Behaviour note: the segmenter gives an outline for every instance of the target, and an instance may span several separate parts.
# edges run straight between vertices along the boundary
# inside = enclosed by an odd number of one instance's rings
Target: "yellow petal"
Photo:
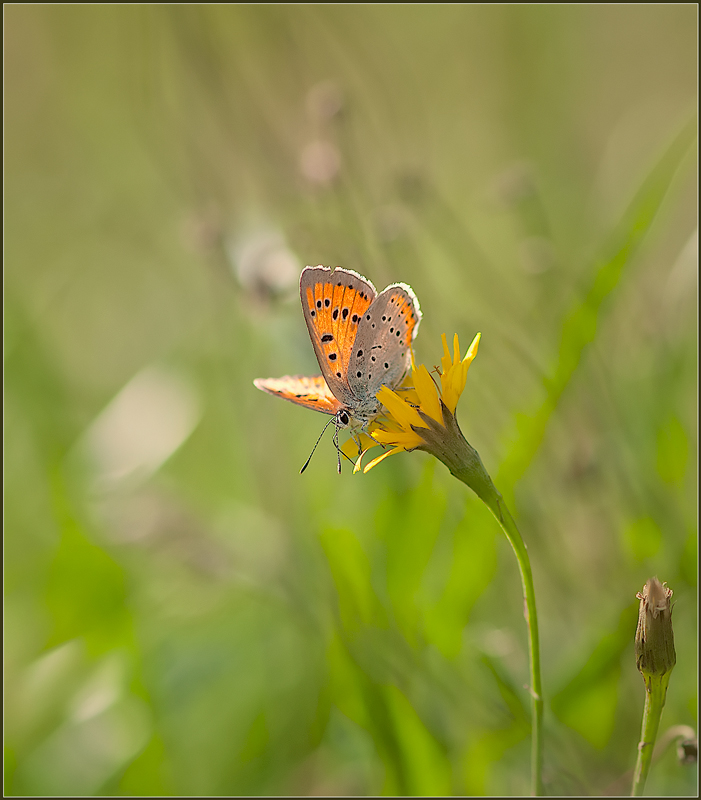
[[[369,447],[375,446],[376,442],[367,433],[361,432],[353,435],[343,443],[340,448],[341,452],[348,456],[351,460],[356,459],[358,455]]]
[[[450,384],[450,375],[451,367],[445,365],[447,360],[444,355],[442,359],[442,368],[440,377],[441,383],[441,395],[444,402],[447,391]]]
[[[381,424],[374,424],[369,431],[371,436],[374,436],[375,431],[396,432],[402,432],[407,429],[401,425],[395,420],[392,418],[384,415],[381,419]]]
[[[398,447],[384,453],[372,461],[363,469],[363,473],[366,473],[383,460],[389,456],[399,452],[403,452],[403,448]]]
[[[352,460],[357,457],[360,451],[357,442],[352,438],[350,438],[342,444],[339,450],[345,455]]]
[[[401,397],[409,404],[415,406],[419,406],[421,401],[417,392],[415,388],[412,387],[411,389],[406,391],[402,391]]]
[[[442,393],[442,401],[453,415],[459,398],[459,394],[455,388],[454,373],[452,372],[447,377],[446,384],[443,392]]]
[[[402,432],[376,431],[373,435],[377,443],[395,446],[400,446],[406,449],[415,449],[424,443],[419,434],[412,431],[408,432],[404,431]]]
[[[459,342],[458,335],[456,332],[454,335],[454,353],[453,364],[456,365],[460,363],[460,357]]]
[[[411,425],[426,427],[415,409],[403,400],[395,393],[387,387],[383,386],[376,395],[377,399],[386,407],[392,418],[400,424],[405,429],[411,429]]]
[[[444,354],[441,358],[441,368],[442,388],[445,388],[446,384],[445,381],[449,381],[450,371],[453,365],[453,361],[450,355],[445,334],[442,334],[442,342]]]
[[[444,352],[444,356],[448,359],[450,359],[450,355],[447,343],[446,335],[443,333],[442,335],[441,333],[442,343]]]
[[[481,337],[481,333],[478,332],[474,338],[463,360],[463,363],[467,363],[469,365],[477,354],[479,344]]]
[[[418,405],[419,402],[414,383],[413,373],[410,379],[405,381],[398,387],[393,390],[397,395],[411,405]]]
[[[458,366],[459,383],[460,387],[460,394],[463,391],[466,383],[467,374],[469,366],[469,362],[461,362]]]
[[[360,446],[363,451],[370,447],[374,446],[375,443],[371,436],[363,432],[361,432],[358,436]]]
[[[448,375],[452,367],[452,360],[449,355],[444,355],[441,359],[441,375]]]
[[[443,417],[441,412],[438,394],[435,384],[428,371],[425,365],[420,365],[414,376],[414,381],[417,393],[420,399],[420,409],[442,425],[444,424]],[[428,427],[425,423],[421,422],[423,427]]]

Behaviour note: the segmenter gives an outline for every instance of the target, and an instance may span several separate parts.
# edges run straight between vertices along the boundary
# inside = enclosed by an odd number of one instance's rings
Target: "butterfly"
[[[394,389],[400,385],[411,363],[411,346],[421,319],[419,303],[411,287],[402,283],[391,284],[378,295],[372,283],[353,270],[318,266],[304,268],[300,278],[300,292],[303,314],[322,374],[314,376],[286,376],[276,379],[255,379],[254,384],[258,389],[300,405],[332,416],[336,427],[335,443],[338,448],[338,430],[349,426],[366,430],[370,421],[381,413],[381,405],[375,397],[382,385]]]

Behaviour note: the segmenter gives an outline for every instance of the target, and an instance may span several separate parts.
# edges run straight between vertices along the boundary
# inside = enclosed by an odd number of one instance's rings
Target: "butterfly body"
[[[378,295],[372,283],[354,271],[338,267],[334,269],[320,266],[304,268],[300,280],[300,295],[304,317],[322,374],[317,376],[287,376],[277,379],[258,379],[254,382],[257,388],[302,406],[335,416],[337,428],[350,426],[364,428],[382,411],[375,395],[383,385],[394,389],[401,383],[411,363],[411,345],[417,332],[421,316],[418,300],[409,286],[400,283],[391,285]]]

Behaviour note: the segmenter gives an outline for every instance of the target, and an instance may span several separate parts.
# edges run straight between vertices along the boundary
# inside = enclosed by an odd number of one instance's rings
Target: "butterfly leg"
[[[341,425],[338,415],[335,418],[335,428],[333,438],[333,443],[337,451],[337,471],[340,476],[342,471],[341,466],[341,452],[339,444],[339,429]]]
[[[358,455],[359,457],[362,453],[362,444],[359,437],[356,437],[356,433],[352,431],[351,436],[351,437],[358,448]]]

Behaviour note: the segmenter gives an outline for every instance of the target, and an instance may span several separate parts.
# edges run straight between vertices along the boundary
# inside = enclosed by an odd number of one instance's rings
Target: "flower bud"
[[[648,692],[650,687],[649,681],[650,677],[660,677],[670,672],[676,663],[676,657],[673,636],[670,599],[673,591],[653,576],[645,585],[642,592],[636,595],[640,602],[638,623],[635,641],[636,659],[637,667],[645,679]]]

